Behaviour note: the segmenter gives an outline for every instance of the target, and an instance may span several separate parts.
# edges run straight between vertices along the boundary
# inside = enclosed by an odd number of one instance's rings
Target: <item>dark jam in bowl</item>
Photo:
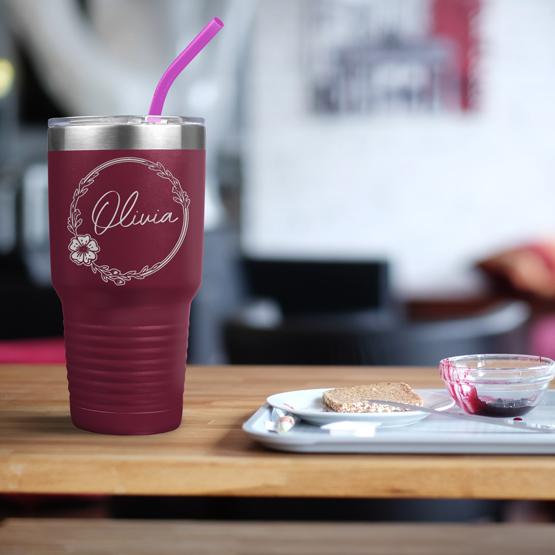
[[[474,414],[493,417],[510,417],[521,416],[530,412],[533,408],[526,399],[507,400],[499,399],[486,402],[480,399],[478,403],[474,408]]]

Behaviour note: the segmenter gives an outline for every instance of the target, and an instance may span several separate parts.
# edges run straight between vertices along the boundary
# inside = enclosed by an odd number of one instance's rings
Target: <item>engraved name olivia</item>
[[[139,199],[139,192],[135,190],[129,196],[123,203],[118,191],[112,190],[103,194],[96,203],[92,211],[92,219],[94,226],[95,234],[102,235],[111,229],[119,227],[126,228],[134,226],[143,226],[147,224],[153,224],[176,223],[178,220],[170,210],[161,214],[158,209],[153,213],[144,213],[134,209]]]

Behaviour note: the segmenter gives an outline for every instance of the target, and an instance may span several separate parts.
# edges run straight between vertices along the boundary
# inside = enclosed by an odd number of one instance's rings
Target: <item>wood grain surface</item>
[[[28,366],[0,365],[0,492],[79,494],[118,494],[224,496],[342,497],[555,499],[555,456],[351,455],[288,454],[269,451],[258,446],[242,432],[241,425],[263,402],[267,395],[284,390],[356,384],[379,380],[404,380],[416,387],[436,387],[440,385],[436,369],[340,367],[190,367],[187,372],[184,419],[181,429],[155,436],[112,436],[92,434],[73,428],[69,418],[65,369],[60,366]]]
[[[11,519],[0,525],[0,552],[4,555],[51,555],[63,553],[78,555],[105,555],[122,554],[145,555],[174,555],[188,553],[199,555],[250,555],[286,553],[298,555],[433,555],[465,555],[474,553],[492,555],[552,555],[555,542],[555,527],[551,525],[444,525],[293,523],[236,523],[181,521],[163,521]]]

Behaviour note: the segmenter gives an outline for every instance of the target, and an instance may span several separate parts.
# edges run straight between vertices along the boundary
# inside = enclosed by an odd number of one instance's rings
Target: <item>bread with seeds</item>
[[[406,383],[402,382],[380,382],[363,385],[332,389],[324,392],[322,400],[325,406],[330,410],[335,412],[350,413],[385,412],[402,412],[404,409],[397,408],[382,404],[372,402],[372,398],[381,400],[412,404],[422,406],[423,402],[420,396],[414,392],[412,388]]]

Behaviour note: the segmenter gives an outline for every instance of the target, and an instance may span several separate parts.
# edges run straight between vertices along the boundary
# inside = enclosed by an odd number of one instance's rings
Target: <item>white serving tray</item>
[[[359,437],[348,435],[332,435],[316,426],[300,421],[291,431],[280,434],[266,430],[266,423],[271,417],[271,407],[265,404],[243,424],[243,430],[252,438],[263,445],[275,450],[305,453],[364,453],[447,454],[555,454],[555,433],[540,433],[523,430],[513,430],[479,422],[458,421],[434,415],[413,424],[397,428],[378,428],[374,437]],[[541,405],[523,417],[527,422],[550,424],[555,423],[555,391],[547,391]]]

